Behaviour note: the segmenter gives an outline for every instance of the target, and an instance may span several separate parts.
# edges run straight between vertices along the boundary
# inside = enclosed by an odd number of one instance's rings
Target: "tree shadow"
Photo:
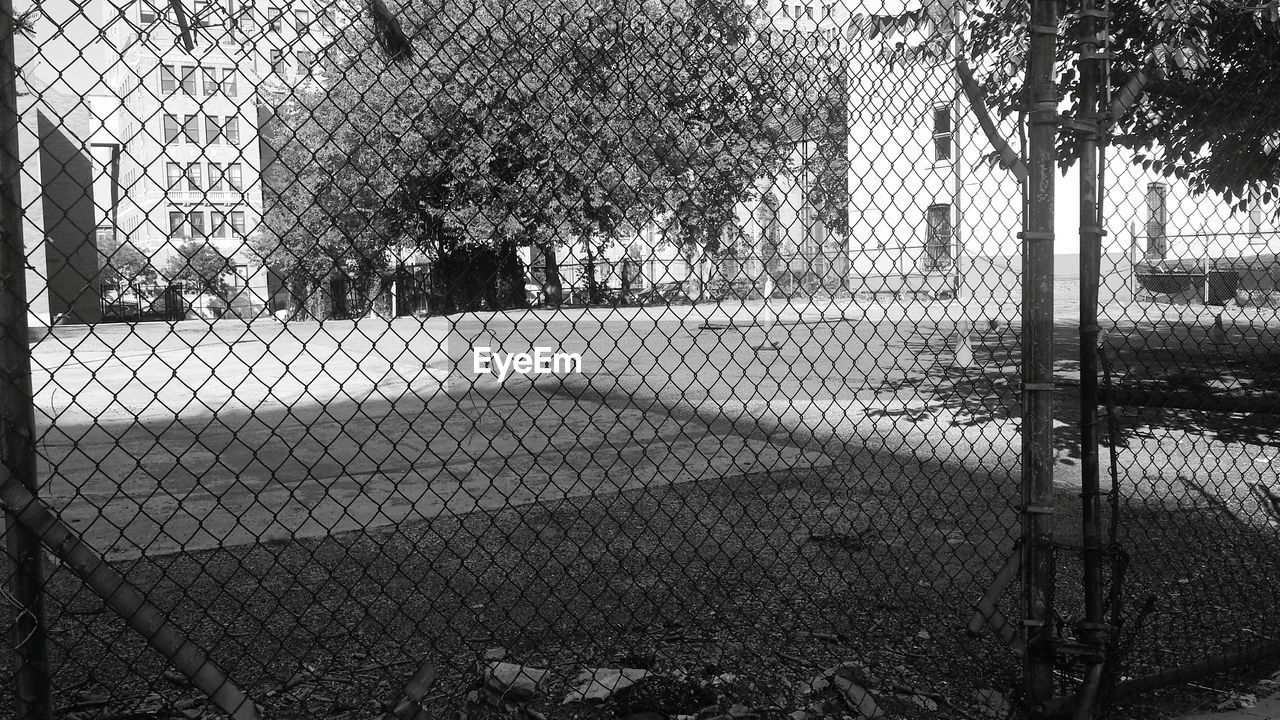
[[[1280,370],[1274,342],[1261,335],[1234,336],[1229,343],[1213,344],[1209,328],[1180,325],[1122,327],[1107,334],[1101,343],[1112,372],[1112,385],[1116,390],[1172,392],[1189,404],[1226,399],[1275,400],[1276,411],[1280,413]],[[952,328],[921,329],[901,341],[905,349],[917,356],[917,371],[890,378],[874,388],[878,392],[915,392],[929,409],[949,413],[952,426],[971,427],[1021,418],[1021,341],[1019,327],[977,328],[972,336],[973,364],[967,368],[953,368]],[[1185,408],[1119,407],[1116,413],[1124,419],[1117,425],[1118,441],[1157,438],[1172,430],[1202,435],[1225,443],[1280,447],[1280,414],[1232,413]],[[1053,447],[1060,461],[1069,464],[1080,457],[1079,427],[1081,411],[1079,328],[1075,323],[1054,326]],[[1099,434],[1104,446],[1110,441],[1102,405],[1099,409]],[[1099,403],[1106,391],[1101,362],[1099,366]],[[903,415],[904,411],[870,411],[873,416]]]

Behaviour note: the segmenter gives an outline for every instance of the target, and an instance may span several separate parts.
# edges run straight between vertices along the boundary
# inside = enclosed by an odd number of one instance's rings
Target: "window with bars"
[[[1147,245],[1147,258],[1164,259],[1167,254],[1168,187],[1163,183],[1148,183],[1146,200],[1147,208],[1147,221],[1146,225]]]
[[[952,266],[952,235],[951,204],[935,204],[928,207],[926,215],[926,233],[925,252],[923,258],[923,271],[943,270]]]
[[[933,132],[934,162],[950,161],[952,157],[952,146],[953,126],[951,109],[949,105],[940,105],[933,108]]]

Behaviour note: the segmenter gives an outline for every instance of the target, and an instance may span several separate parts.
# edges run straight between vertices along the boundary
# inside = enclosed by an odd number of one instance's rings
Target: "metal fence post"
[[[1053,366],[1053,271],[1055,146],[1057,126],[1057,90],[1053,74],[1058,23],[1056,0],[1032,0],[1028,62],[1025,88],[1029,104],[1027,205],[1022,232],[1023,277],[1022,290],[1022,402],[1023,406],[1022,453],[1023,618],[1028,651],[1024,661],[1026,698],[1032,717],[1043,716],[1043,704],[1053,696],[1053,658],[1051,612],[1053,545],[1053,453],[1052,442]]]
[[[12,0],[0,0],[0,379],[0,484],[20,483],[34,496],[38,489],[34,448],[34,418],[27,316],[26,259],[22,229],[23,216],[20,189],[22,166],[19,154],[20,121],[17,104],[17,73],[14,40],[16,30]],[[39,538],[16,521],[16,508],[6,508],[5,525],[6,558],[10,592],[19,608],[11,625],[11,640],[15,662],[13,680],[17,717],[23,720],[41,720],[52,717],[45,612],[43,603],[44,557]]]
[[[1098,113],[1099,97],[1100,63],[1105,56],[1098,34],[1100,13],[1094,0],[1082,0],[1079,54],[1079,97],[1080,163],[1079,174],[1080,300],[1079,353],[1080,365],[1080,430],[1082,485],[1082,558],[1085,614],[1081,637],[1098,653],[1087,660],[1088,669],[1076,718],[1090,717],[1101,683],[1104,650],[1108,639],[1104,621],[1102,578],[1102,540],[1097,418],[1098,392],[1097,348],[1101,329],[1098,323],[1098,311],[1102,228],[1099,147],[1101,140],[1101,120]]]

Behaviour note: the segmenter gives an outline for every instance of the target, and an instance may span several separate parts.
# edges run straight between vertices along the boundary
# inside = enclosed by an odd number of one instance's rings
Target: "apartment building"
[[[264,209],[261,177],[263,158],[259,135],[261,102],[265,93],[286,93],[301,84],[317,82],[317,59],[325,48],[340,9],[332,5],[318,7],[299,1],[184,0],[179,14],[168,1],[143,0],[118,5],[106,33],[114,61],[105,78],[119,105],[110,122],[119,144],[119,197],[113,220],[115,235],[148,255],[163,274],[176,260],[180,246],[195,239],[209,243],[230,261],[223,280],[231,289],[230,310],[248,318],[264,312],[269,300],[268,272],[250,243],[260,225]],[[216,301],[204,296],[196,300],[196,310]]]

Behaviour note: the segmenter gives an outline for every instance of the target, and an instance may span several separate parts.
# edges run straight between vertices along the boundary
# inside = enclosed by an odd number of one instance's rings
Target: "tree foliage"
[[[1111,143],[1135,151],[1135,160],[1147,168],[1186,181],[1195,192],[1212,191],[1247,201],[1251,191],[1275,198],[1280,176],[1280,27],[1276,20],[1276,4],[1247,6],[1233,0],[1111,0],[1103,4],[1109,12],[1107,47],[1114,55],[1109,66]],[[981,81],[993,107],[1006,115],[1023,109],[1022,65],[1025,59],[1027,2],[979,3],[964,30],[968,57],[987,70]],[[1058,46],[1059,86],[1074,113],[1080,110],[1076,92],[1080,61],[1074,43],[1080,36],[1080,0],[1066,0],[1060,24],[1062,40]],[[1078,135],[1063,132],[1059,139],[1059,159],[1065,166],[1079,157]]]
[[[133,245],[127,242],[123,243],[113,237],[99,243],[97,247],[99,254],[99,279],[106,286],[113,288],[117,294],[123,294],[130,291],[136,294],[142,286],[155,284],[158,278],[158,274],[150,259]]]
[[[230,294],[230,288],[223,278],[231,269],[230,260],[211,244],[202,240],[188,240],[177,246],[175,255],[164,268],[164,275],[171,282],[181,282],[189,289],[211,294],[226,302]]]
[[[1280,0],[1252,3],[1236,0],[1109,0],[1096,4],[1112,14],[1105,22],[1104,48],[1114,54],[1108,63],[1110,144],[1133,150],[1135,160],[1147,169],[1186,181],[1194,192],[1218,192],[1245,205],[1251,195],[1276,199],[1280,185]],[[853,32],[864,37],[918,31],[928,38],[910,51],[943,59],[951,42],[958,41],[957,71],[963,74],[972,66],[987,107],[1005,117],[1026,111],[1024,80],[1029,10],[1028,0],[928,0],[920,10],[895,15],[854,18]],[[1078,113],[1079,42],[1081,35],[1081,0],[1066,0],[1060,4],[1057,80],[1059,89],[1072,114]],[[1079,156],[1079,135],[1065,131],[1059,136],[1058,158],[1065,167]],[[1011,164],[1007,151],[1002,162]]]
[[[816,89],[796,85],[798,54],[753,23],[751,9],[740,0],[555,0],[489,0],[472,5],[442,4],[416,15],[409,4],[390,8],[414,46],[393,60],[376,51],[372,24],[356,25],[336,41],[319,88],[282,97],[262,132],[278,155],[265,171],[268,235],[258,249],[277,270],[319,278],[338,269],[355,275],[384,274],[414,254],[436,259],[463,244],[542,246],[594,243],[592,251],[627,228],[659,222],[689,247],[714,251],[735,204],[751,197],[755,180],[775,173],[788,162],[787,124],[798,107],[811,106]]]

